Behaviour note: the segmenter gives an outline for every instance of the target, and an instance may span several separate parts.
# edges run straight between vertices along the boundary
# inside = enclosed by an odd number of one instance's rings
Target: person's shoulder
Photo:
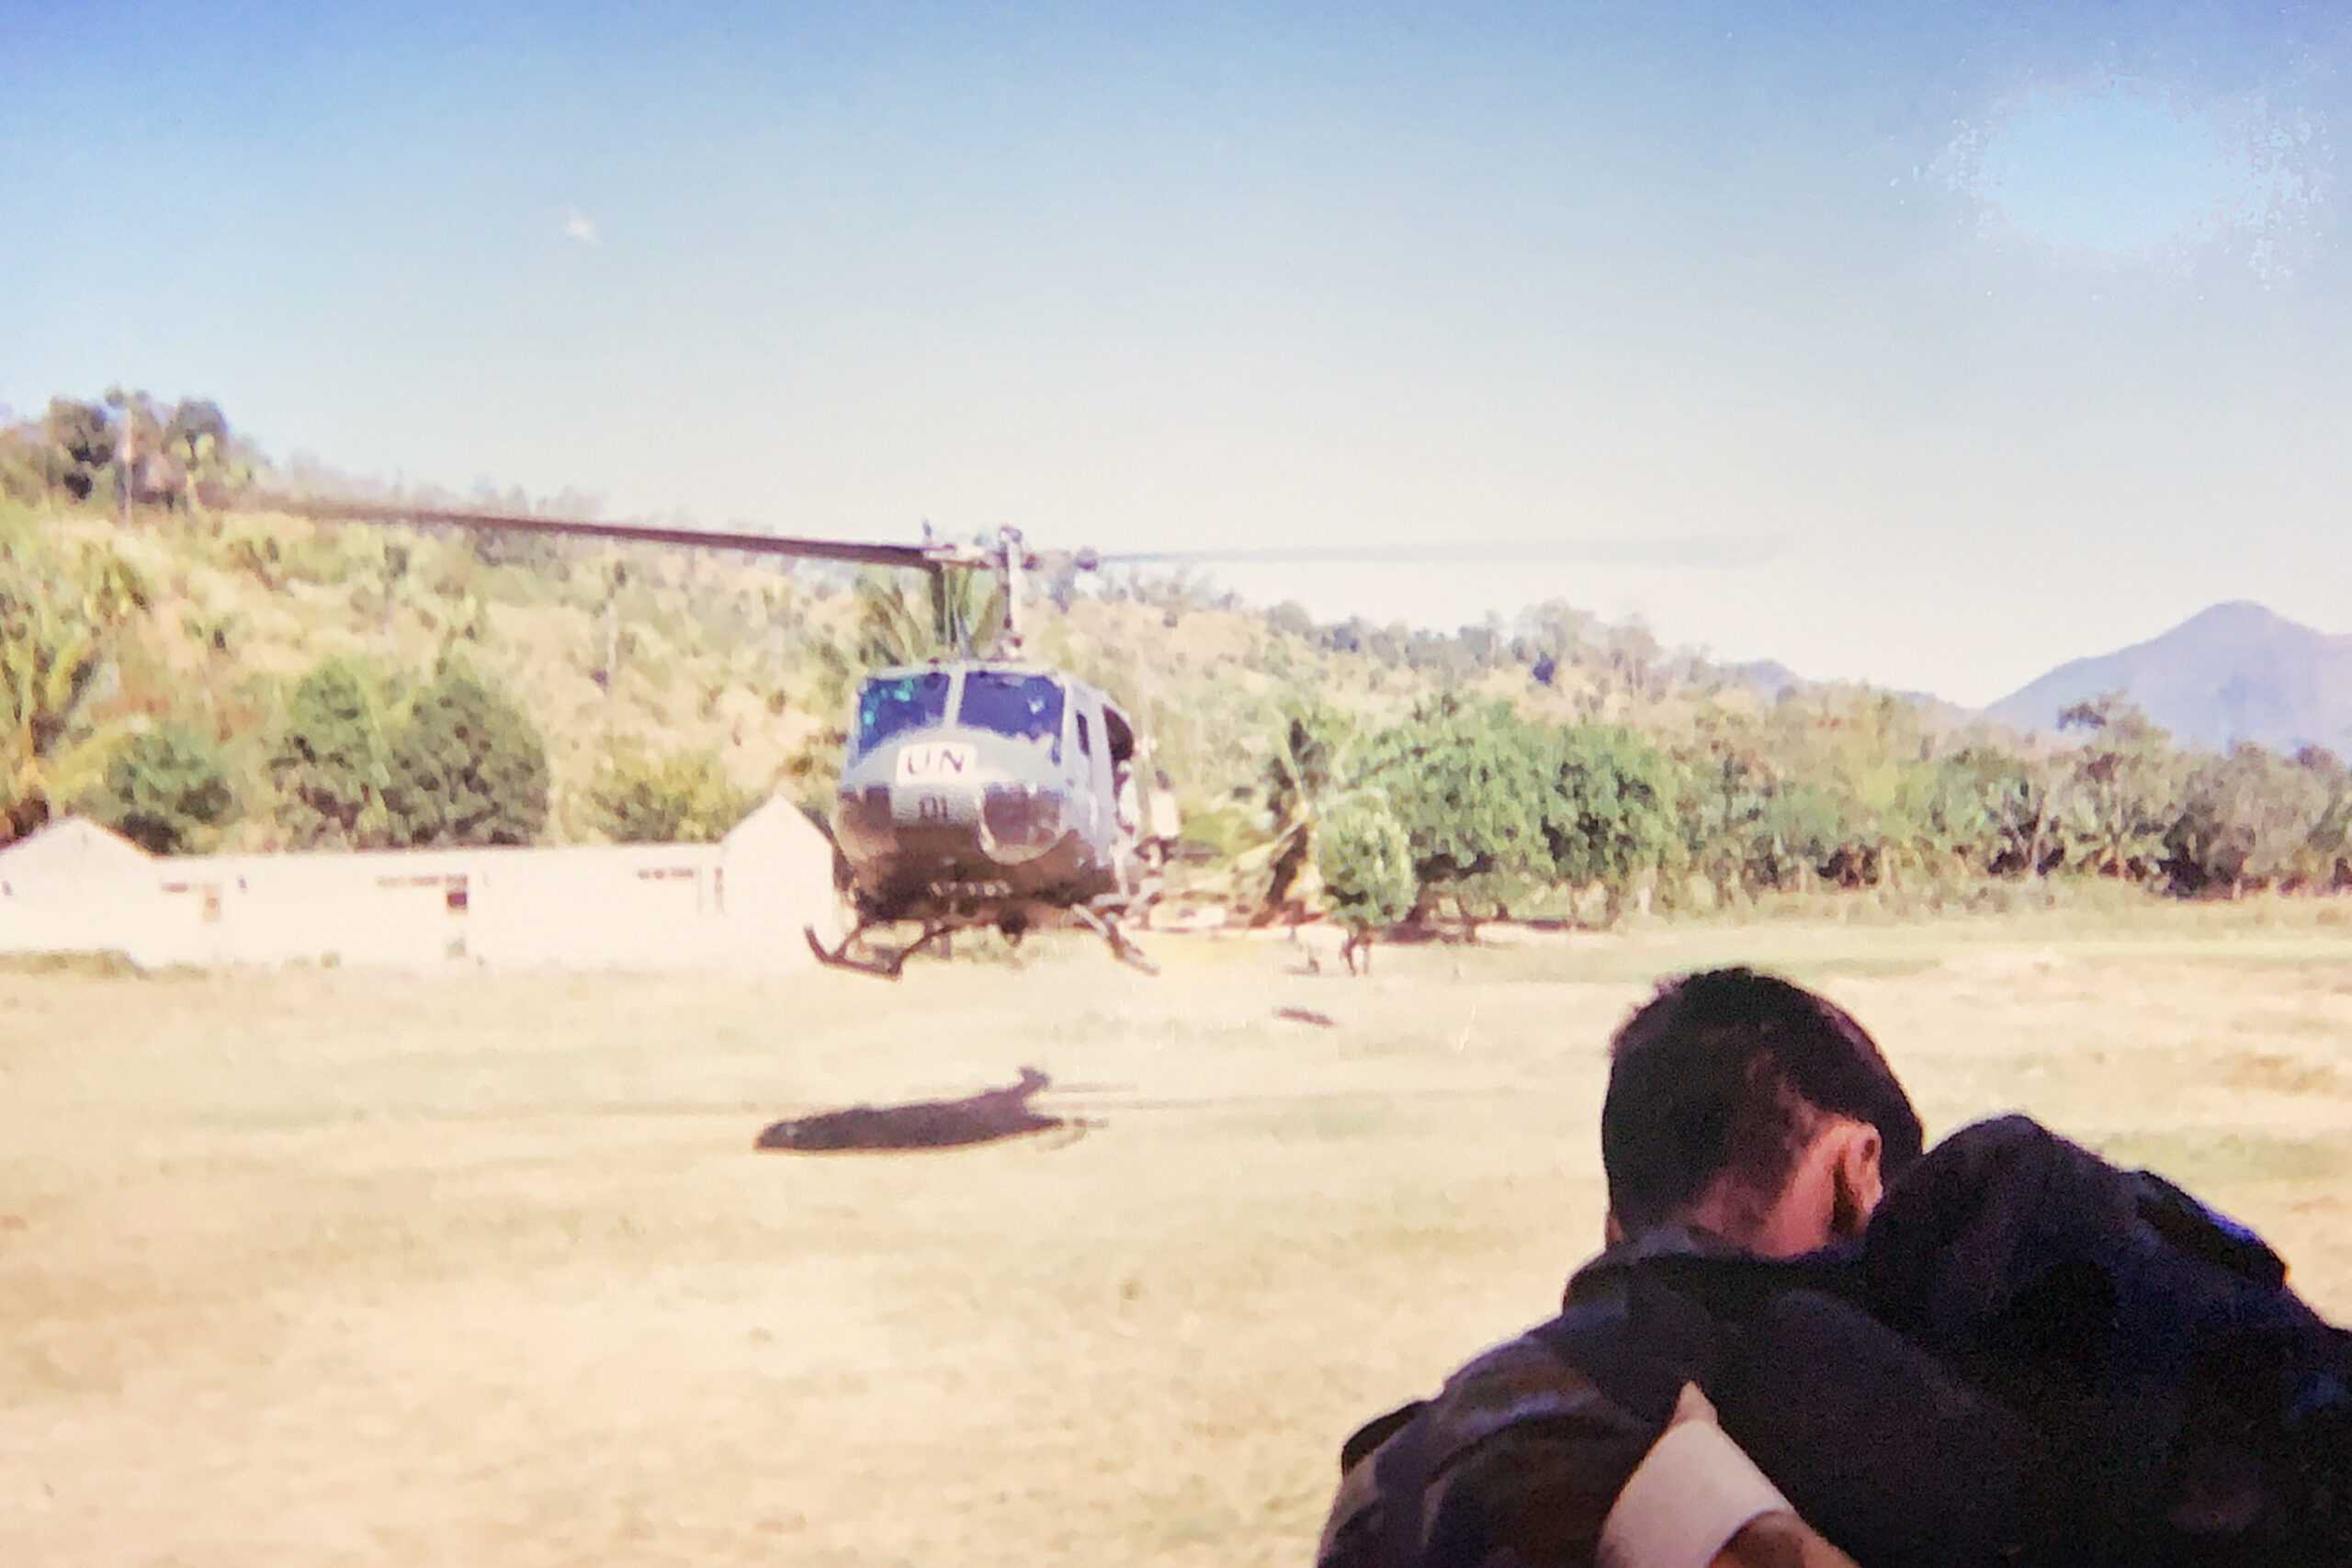
[[[1611,1417],[1619,1413],[1589,1375],[1549,1348],[1532,1330],[1487,1348],[1457,1369],[1432,1403],[1433,1418],[1454,1448],[1477,1445],[1506,1429],[1553,1421]]]
[[[1358,1428],[1342,1447],[1341,1470],[1348,1472],[1371,1457],[1410,1420],[1419,1416],[1433,1433],[1441,1454],[1474,1444],[1521,1420],[1572,1414],[1602,1398],[1593,1381],[1551,1350],[1531,1330],[1485,1348],[1455,1370],[1433,1396],[1394,1409]]]
[[[1419,1499],[1424,1534],[1466,1530],[1499,1548],[1516,1542],[1548,1543],[1547,1550],[1521,1554],[1528,1562],[1586,1562],[1610,1500],[1655,1433],[1649,1425],[1613,1404],[1589,1375],[1550,1350],[1532,1330],[1487,1348],[1459,1367],[1432,1397],[1389,1413],[1359,1429],[1343,1449],[1341,1483],[1317,1559],[1326,1568],[1358,1563],[1383,1511],[1398,1501],[1383,1496],[1378,1455],[1409,1422],[1420,1421],[1430,1479]]]

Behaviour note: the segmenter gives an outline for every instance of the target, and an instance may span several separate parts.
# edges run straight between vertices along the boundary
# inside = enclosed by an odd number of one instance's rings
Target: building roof
[[[734,850],[757,842],[794,841],[812,840],[830,843],[825,834],[800,807],[780,794],[772,796],[746,815],[721,840],[722,851]]]
[[[56,820],[0,849],[0,863],[10,875],[55,875],[82,877],[152,870],[154,859],[145,851],[101,825],[84,818],[70,816]]]

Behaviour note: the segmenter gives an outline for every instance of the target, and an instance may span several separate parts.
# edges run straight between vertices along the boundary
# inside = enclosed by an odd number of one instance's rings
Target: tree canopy
[[[175,852],[218,840],[248,847],[713,837],[764,789],[830,799],[850,688],[865,669],[946,652],[943,626],[987,639],[1003,607],[984,574],[898,575],[424,527],[364,532],[213,507],[243,477],[269,470],[294,488],[462,503],[465,497],[375,485],[254,451],[217,401],[113,388],[0,426],[0,843],[77,806]],[[1416,904],[1471,913],[1729,902],[1817,886],[1902,898],[1973,897],[2001,879],[2102,878],[2188,897],[2352,887],[2352,777],[2335,751],[2186,750],[2120,693],[2073,705],[2035,736],[1865,686],[1807,683],[1773,666],[1726,666],[1555,599],[1445,632],[1354,616],[1323,624],[1297,603],[1253,613],[1198,575],[1081,576],[1065,563],[1041,578],[1036,654],[1125,697],[1184,802],[1187,833],[1222,856],[1239,897],[1375,910],[1394,890],[1388,854],[1401,835]],[[594,498],[477,490],[506,510],[594,513]]]
[[[408,700],[386,749],[386,800],[393,844],[516,845],[537,840],[548,814],[548,768],[544,740],[526,716],[510,698],[458,656],[447,655],[426,683]]]

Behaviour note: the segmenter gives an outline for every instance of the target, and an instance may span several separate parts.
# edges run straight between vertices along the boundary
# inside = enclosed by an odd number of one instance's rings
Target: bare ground
[[[0,1562],[29,1564],[618,1563],[1299,1563],[1308,1555],[1346,1431],[1546,1311],[1601,1223],[1594,1132],[1606,1033],[1661,972],[1745,956],[1821,984],[1870,1024],[1917,1091],[1934,1134],[1996,1109],[2022,1108],[2128,1160],[2153,1164],[2267,1232],[2329,1313],[2351,1316],[2352,934],[2306,920],[2254,926],[2185,916],[2109,929],[2044,919],[1871,931],[1801,925],[1541,941],[1499,951],[1382,950],[1371,981],[1294,976],[1280,943],[1160,938],[1166,979],[1143,979],[1081,948],[1007,964],[918,965],[898,987],[834,974],[769,982],[484,976],[435,983],[341,971],[239,977],[0,974]],[[1025,1062],[1055,1076],[1040,1109],[1097,1119],[1095,1130],[911,1156],[754,1153],[770,1121],[826,1105],[956,1095],[1006,1080]],[[1329,1015],[1330,1029],[1276,1017],[1285,1005]]]

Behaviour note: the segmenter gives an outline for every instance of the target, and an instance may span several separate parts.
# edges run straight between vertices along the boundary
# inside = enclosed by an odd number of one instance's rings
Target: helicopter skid
[[[851,946],[876,922],[863,922],[849,932],[836,947],[828,949],[812,927],[804,927],[804,934],[814,955],[821,964],[893,980],[899,979],[904,962],[929,944],[969,925],[967,921],[927,924],[922,935],[907,947],[888,951],[886,956],[870,960],[851,955]]]
[[[1160,972],[1158,965],[1129,941],[1120,930],[1114,915],[1098,912],[1095,908],[1080,905],[1072,911],[1080,920],[1103,938],[1110,947],[1114,956],[1148,975],[1157,976]]]
[[[1045,906],[1035,912],[1037,918],[1023,916],[1008,919],[1002,910],[973,910],[924,919],[922,935],[908,945],[869,958],[854,955],[852,949],[873,927],[900,922],[878,919],[861,920],[835,946],[828,947],[813,928],[804,927],[804,934],[812,953],[821,964],[887,979],[899,979],[905,962],[925,948],[960,930],[995,928],[1015,943],[1024,931],[1047,922],[1056,910]],[[1157,976],[1159,968],[1120,931],[1117,919],[1128,901],[1114,896],[1069,908],[1067,913],[1104,940],[1116,958],[1148,974]]]

